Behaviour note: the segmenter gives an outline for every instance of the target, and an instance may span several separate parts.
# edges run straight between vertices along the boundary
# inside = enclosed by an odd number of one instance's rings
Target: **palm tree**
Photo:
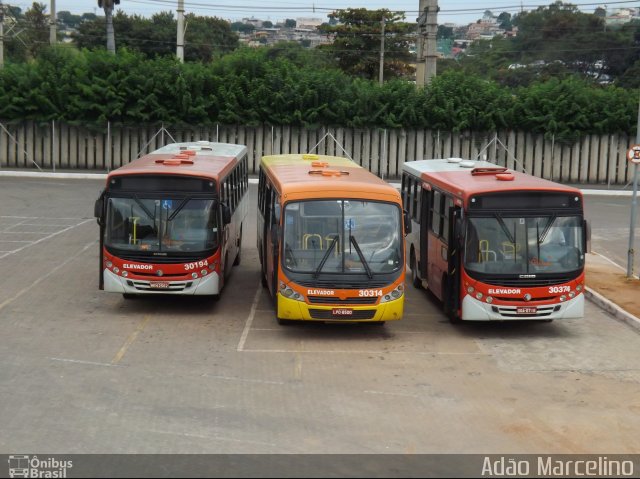
[[[120,0],[98,0],[98,6],[104,9],[106,17],[107,33],[107,50],[110,52],[115,54],[115,37],[113,25],[113,13],[114,5],[120,4]]]

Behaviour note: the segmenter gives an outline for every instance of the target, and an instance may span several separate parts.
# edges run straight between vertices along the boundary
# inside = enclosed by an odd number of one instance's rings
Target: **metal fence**
[[[109,123],[97,129],[57,122],[44,124],[32,122],[8,123],[0,122],[0,168],[21,169],[110,171],[170,142],[183,142],[203,140],[243,144],[248,147],[251,172],[255,174],[261,156],[271,154],[309,152],[350,157],[364,167],[386,179],[398,179],[404,162],[420,159],[457,157],[486,160],[558,182],[629,185],[633,173],[625,153],[635,140],[624,134],[586,136],[571,144],[557,142],[540,134],[511,131],[485,132],[448,132],[435,130],[323,128],[314,129],[286,126],[250,126],[174,127],[165,125],[115,126]]]

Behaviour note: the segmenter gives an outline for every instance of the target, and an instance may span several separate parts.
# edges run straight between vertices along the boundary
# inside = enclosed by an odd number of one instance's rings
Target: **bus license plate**
[[[169,289],[170,283],[168,282],[150,282],[150,288],[153,289]]]
[[[335,316],[351,316],[353,315],[353,311],[352,309],[342,308],[333,308],[332,311],[332,315]]]
[[[535,307],[517,307],[516,312],[518,314],[523,314],[521,315],[530,314],[536,314],[537,312],[537,308]]]

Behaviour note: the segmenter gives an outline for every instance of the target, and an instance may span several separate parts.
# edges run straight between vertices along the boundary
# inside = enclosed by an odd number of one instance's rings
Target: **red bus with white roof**
[[[244,220],[248,210],[247,198],[248,180],[247,147],[241,145],[200,141],[196,142],[169,144],[109,173],[104,189],[95,205],[95,215],[100,226],[100,289],[110,292],[121,293],[127,298],[141,294],[218,295],[230,273],[232,265],[239,264]]]
[[[583,198],[580,190],[523,173],[509,170],[489,162],[452,158],[408,162],[404,164],[401,190],[404,204],[413,222],[413,232],[407,238],[408,257],[413,286],[430,290],[443,304],[444,310],[452,321],[535,320],[551,321],[555,319],[580,318],[584,312],[584,268],[588,229],[583,213]]]

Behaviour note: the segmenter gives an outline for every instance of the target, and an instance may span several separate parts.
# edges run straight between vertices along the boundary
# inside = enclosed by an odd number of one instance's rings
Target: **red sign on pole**
[[[634,145],[628,150],[627,155],[627,159],[631,162],[636,164],[640,164],[640,145]]]

